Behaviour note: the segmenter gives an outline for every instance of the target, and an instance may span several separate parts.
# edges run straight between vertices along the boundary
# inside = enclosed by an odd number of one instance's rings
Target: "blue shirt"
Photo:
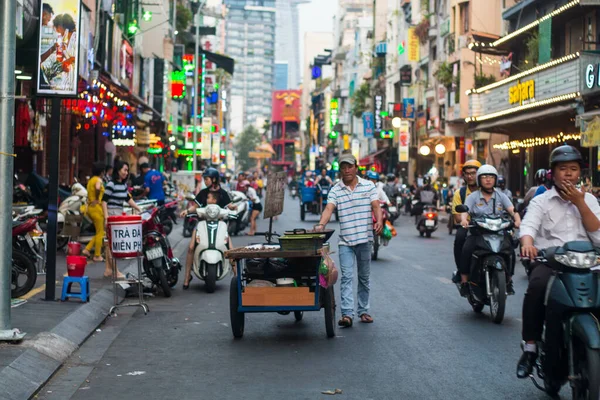
[[[328,195],[328,204],[332,204],[337,207],[340,222],[339,241],[340,245],[352,246],[373,241],[373,231],[372,202],[378,200],[377,189],[373,183],[358,177],[358,182],[353,191],[340,180],[330,191]]]
[[[533,197],[535,198],[535,197],[544,193],[548,190],[545,185],[540,185],[537,189]]]
[[[163,188],[164,177],[161,173],[155,170],[151,170],[146,173],[144,180],[144,186],[149,189],[148,198],[152,200],[159,200],[157,201],[165,200],[165,194]]]

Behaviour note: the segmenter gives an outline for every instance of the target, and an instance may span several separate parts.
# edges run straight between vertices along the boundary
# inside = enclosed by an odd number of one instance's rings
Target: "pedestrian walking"
[[[105,223],[104,213],[102,205],[105,190],[102,176],[105,170],[105,164],[97,162],[92,165],[92,171],[93,177],[87,182],[87,191],[88,195],[87,202],[87,209],[86,213],[92,221],[95,229],[95,235],[82,252],[83,255],[90,258],[92,249],[94,250],[93,262],[103,262],[102,251],[102,245],[104,238],[104,229]]]
[[[372,323],[373,319],[369,313],[370,273],[371,250],[374,234],[380,235],[382,228],[382,212],[378,198],[377,189],[373,183],[357,176],[358,170],[357,159],[351,154],[344,154],[340,157],[339,162],[342,179],[330,191],[328,197],[328,203],[322,215],[319,223],[314,229],[323,230],[337,207],[340,222],[339,243],[339,253],[341,272],[341,318],[338,322],[339,327],[352,327],[354,312],[353,277],[355,265],[358,273],[358,288],[357,292],[358,302],[357,313],[361,322]],[[377,221],[373,224],[373,212]]]

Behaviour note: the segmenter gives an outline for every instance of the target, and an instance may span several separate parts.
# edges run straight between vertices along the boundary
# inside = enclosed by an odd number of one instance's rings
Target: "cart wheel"
[[[305,219],[305,206],[302,202],[300,205],[300,211],[301,221],[304,221]]]
[[[294,314],[295,320],[299,322],[300,321],[303,319],[303,312],[301,311],[294,311]]]
[[[242,312],[238,312],[239,300],[238,294],[238,290],[237,277],[235,276],[231,278],[230,291],[230,319],[232,330],[233,336],[236,338],[241,338],[244,332],[245,318],[245,314]]]
[[[334,290],[333,286],[323,291],[323,304],[325,319],[325,324],[327,336],[329,338],[335,337],[335,301]]]

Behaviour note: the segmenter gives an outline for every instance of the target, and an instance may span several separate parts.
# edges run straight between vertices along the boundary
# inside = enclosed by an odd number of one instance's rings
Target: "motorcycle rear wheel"
[[[11,298],[21,297],[30,291],[35,285],[37,278],[37,273],[35,264],[31,260],[29,256],[21,251],[13,248],[12,255],[11,291]],[[18,282],[21,275],[26,275],[26,280],[22,285]]]
[[[205,289],[207,293],[214,293],[216,287],[217,275],[217,264],[208,264],[206,268],[207,268],[207,273],[205,281]]]
[[[378,256],[378,252],[380,244],[379,243],[379,237],[374,231],[374,238],[372,246],[371,260],[377,260]]]
[[[172,231],[173,227],[173,223],[172,220],[168,219],[166,219],[166,220],[162,222],[163,227],[166,235],[169,235]]]
[[[305,219],[305,208],[304,204],[301,204],[300,207],[300,213],[301,221],[304,221]]]
[[[323,290],[322,297],[324,312],[326,332],[328,338],[331,338],[335,336],[335,316],[336,310],[334,290],[333,286]]]
[[[506,302],[506,274],[504,270],[493,270],[491,276],[491,289],[492,295],[490,299],[490,312],[493,322],[497,324],[502,323],[504,317]]]
[[[576,339],[574,350],[580,352],[575,357],[575,375],[578,375],[582,378],[572,388],[572,396],[573,400],[585,400],[600,399],[600,351],[596,349],[591,349],[586,346],[583,338],[579,338],[577,332],[573,332]],[[581,357],[582,355],[586,358]]]

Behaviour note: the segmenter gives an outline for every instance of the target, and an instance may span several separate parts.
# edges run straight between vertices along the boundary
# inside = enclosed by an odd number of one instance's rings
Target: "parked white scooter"
[[[213,293],[215,289],[217,281],[223,279],[229,274],[231,267],[229,260],[224,257],[224,253],[227,249],[228,240],[229,240],[227,223],[225,221],[230,217],[230,212],[226,209],[221,209],[218,205],[212,204],[202,208],[198,208],[196,211],[200,220],[196,227],[196,239],[197,245],[194,253],[193,270],[195,275],[200,279],[205,281],[205,288],[208,293]]]
[[[248,226],[250,221],[250,209],[248,197],[243,192],[235,191],[231,191],[231,199],[236,208],[230,212],[230,219],[228,223],[228,232],[230,236],[236,236]]]
[[[60,204],[57,217],[58,229],[57,248],[62,249],[72,238],[64,231],[65,223],[69,216],[81,216],[81,206],[86,203],[88,195],[87,191],[83,185],[77,182],[71,186],[71,195]],[[80,223],[81,228],[79,238],[74,238],[84,244],[90,242],[95,233],[92,221],[91,220],[83,221],[86,217],[84,216]]]

